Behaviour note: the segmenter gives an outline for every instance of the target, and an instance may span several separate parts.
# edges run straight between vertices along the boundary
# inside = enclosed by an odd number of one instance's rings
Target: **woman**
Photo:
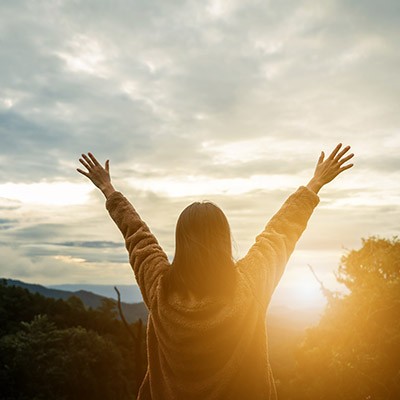
[[[182,212],[176,227],[176,250],[174,259],[171,265],[152,233],[126,198],[114,189],[110,177],[108,159],[104,169],[90,152],[79,160],[88,171],[77,170],[88,178],[105,194],[107,209],[123,235],[129,255],[129,259],[149,313],[147,329],[148,370],[139,391],[138,400],[233,400],[238,399],[257,400],[276,399],[276,391],[269,363],[265,320],[267,308],[272,294],[279,281],[289,257],[293,250],[319,200],[317,193],[326,184],[354,164],[345,164],[354,154],[345,155],[351,147],[338,144],[327,158],[321,153],[312,178],[306,186],[302,186],[290,196],[266,226],[244,258],[234,263],[232,257],[229,225],[222,211],[212,203],[193,203]]]

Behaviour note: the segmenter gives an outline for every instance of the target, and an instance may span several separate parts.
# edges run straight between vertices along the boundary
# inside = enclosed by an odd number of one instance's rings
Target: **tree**
[[[337,280],[342,283],[350,290],[346,295],[331,295],[326,309],[318,326],[309,329],[304,340],[297,353],[297,370],[296,375],[282,397],[295,398],[301,400],[384,400],[400,399],[400,240],[396,237],[389,239],[371,237],[362,241],[361,249],[348,251],[341,259],[337,274]]]
[[[113,342],[81,327],[77,327],[60,330],[44,316],[38,315],[31,323],[22,322],[22,329],[14,334],[3,336],[0,340],[0,385],[2,389],[1,398],[13,400],[42,399],[66,400],[71,399],[77,400],[84,399],[124,400],[132,397],[125,376],[122,356]]]

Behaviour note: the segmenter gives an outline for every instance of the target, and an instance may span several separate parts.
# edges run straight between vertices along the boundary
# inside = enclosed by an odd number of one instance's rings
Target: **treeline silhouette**
[[[146,369],[145,348],[145,327],[140,320],[127,326],[117,318],[116,303],[106,298],[98,309],[86,309],[79,298],[73,297],[66,300],[48,298],[16,286],[9,286],[4,279],[0,286],[0,400],[49,400],[86,399],[122,400],[135,398]]]
[[[346,295],[334,292],[320,285],[327,299],[327,306],[318,324],[309,328],[300,338],[282,334],[279,347],[293,349],[292,359],[271,349],[271,358],[280,400],[394,400],[400,398],[400,240],[396,237],[389,239],[371,237],[362,240],[361,249],[348,251],[342,257],[335,277],[348,288]],[[141,321],[125,325],[119,320],[115,301],[104,300],[102,306],[96,310],[86,309],[80,299],[72,297],[66,301],[47,298],[18,287],[7,285],[5,280],[0,285],[0,400],[83,400],[134,399],[146,369],[144,327]],[[282,329],[270,325],[270,330]]]
[[[326,309],[318,325],[307,330],[305,337],[296,352],[296,367],[291,378],[280,386],[281,399],[306,400],[400,400],[400,241],[397,237],[386,239],[373,236],[362,240],[361,249],[348,251],[341,259],[336,275],[338,282],[344,284],[348,291],[346,295],[341,295],[322,288],[328,301]]]

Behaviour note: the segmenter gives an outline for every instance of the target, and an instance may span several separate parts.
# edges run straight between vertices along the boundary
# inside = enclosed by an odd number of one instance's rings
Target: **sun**
[[[272,304],[275,305],[283,306],[295,309],[321,309],[326,305],[326,301],[318,284],[312,276],[311,277],[306,274],[303,276],[296,275],[296,277],[288,276],[284,277],[278,286],[272,300]],[[286,275],[292,275],[291,273]]]

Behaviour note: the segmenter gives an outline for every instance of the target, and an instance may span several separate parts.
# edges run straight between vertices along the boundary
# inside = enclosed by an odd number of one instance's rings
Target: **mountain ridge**
[[[71,297],[75,296],[81,300],[85,307],[95,309],[100,307],[104,300],[110,300],[117,303],[115,299],[111,299],[108,297],[84,290],[80,290],[72,292],[70,291],[62,290],[51,288],[38,284],[33,284],[14,279],[6,278],[0,278],[1,281],[5,281],[7,285],[21,287],[33,293],[38,293],[46,297],[49,297],[55,299],[67,300]],[[121,301],[121,307],[126,320],[131,323],[141,319],[147,321],[148,312],[144,302],[132,303],[126,303]]]

